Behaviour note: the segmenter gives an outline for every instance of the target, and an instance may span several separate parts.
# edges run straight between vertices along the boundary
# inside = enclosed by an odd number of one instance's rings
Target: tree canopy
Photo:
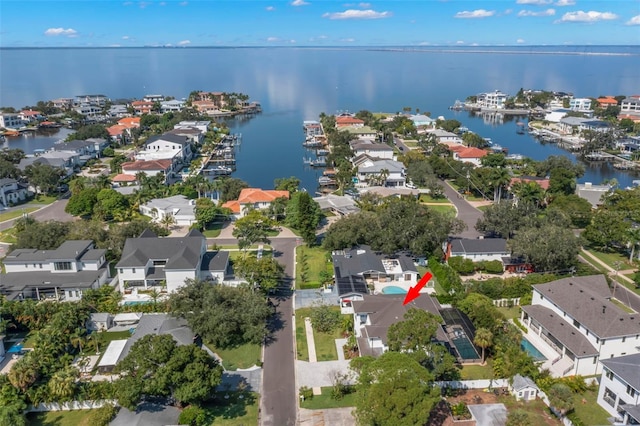
[[[323,216],[319,204],[305,191],[301,191],[293,194],[286,207],[286,212],[285,223],[300,232],[305,242],[311,245],[315,244],[316,240],[316,236],[315,232]]]

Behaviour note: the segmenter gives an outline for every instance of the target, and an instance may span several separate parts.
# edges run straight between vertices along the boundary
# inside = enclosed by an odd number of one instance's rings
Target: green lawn
[[[606,264],[611,268],[616,269],[616,262],[620,262],[619,270],[635,268],[637,265],[630,263],[628,257],[619,253],[615,252],[606,252],[598,251],[592,248],[585,248],[585,250]]]
[[[28,207],[26,208],[19,209],[17,210],[13,210],[8,212],[0,213],[0,222],[1,222],[13,219],[20,217],[24,214],[27,214],[35,211],[39,209],[38,207]]]
[[[559,425],[563,425],[551,412],[549,408],[545,405],[543,401],[539,399],[538,400],[523,402],[525,401],[516,401],[513,396],[500,396],[497,401],[504,403],[508,411],[519,409],[521,409],[529,414],[529,424],[534,425],[550,425],[549,420],[555,421],[555,424]],[[605,425],[610,423],[604,422]],[[594,423],[587,423],[592,425]]]
[[[56,411],[37,413],[29,413],[26,417],[28,426],[92,426],[89,422],[89,417],[94,410],[75,410],[71,411]]]
[[[439,283],[437,279],[430,269],[426,267],[422,266],[417,266],[417,268],[418,272],[421,277],[425,275],[428,271],[432,273],[432,277],[431,281],[435,282],[434,283],[434,287],[436,291],[436,294],[444,294],[446,293]]]
[[[492,206],[490,205],[481,205],[483,206],[478,206],[475,208],[483,212],[487,210]]]
[[[450,204],[450,202],[446,197],[440,198],[434,198],[432,197],[428,194],[421,194],[419,197],[419,201],[425,203],[437,203]]]
[[[597,389],[588,391],[581,395],[577,395],[575,399],[574,411],[577,416],[583,421],[585,425],[592,426],[609,424],[607,419],[611,416],[602,408],[597,403],[597,398],[598,392]],[[586,402],[582,402],[583,397]]]
[[[222,364],[226,370],[234,371],[238,369],[244,369],[249,368],[257,364],[261,359],[261,345],[248,343],[234,348],[224,349],[215,348],[212,344],[207,344],[208,348],[219,355],[222,359]]]
[[[206,424],[218,426],[251,426],[258,425],[259,394],[251,392],[218,392],[215,402],[205,404],[203,407],[205,410],[207,418]],[[230,395],[228,399],[224,399],[226,395]]]
[[[57,200],[58,198],[57,196],[45,195],[38,195],[38,196],[33,198],[33,199],[26,203],[24,204],[50,204]]]
[[[466,200],[469,201],[482,201],[485,199],[484,198],[469,194],[468,193],[465,197]],[[452,187],[457,191],[461,188],[452,181],[447,181],[451,186]]]
[[[214,238],[219,236],[224,225],[224,223],[214,223],[209,225],[208,224],[207,229],[206,228],[203,232],[204,236],[208,238]]]
[[[310,409],[325,409],[345,407],[355,407],[356,396],[355,392],[345,395],[342,399],[338,400],[331,398],[331,393],[332,387],[321,387],[322,393],[321,395],[314,395],[313,398],[305,400],[300,403],[301,408]]]
[[[1,232],[0,233],[0,241],[6,243],[11,244],[15,244],[17,241],[16,235],[16,231],[14,228],[10,228],[6,230]]]
[[[246,254],[242,251],[230,251],[229,256],[230,260],[233,261],[236,259],[243,257]],[[272,251],[270,246],[266,246],[264,247],[269,247],[264,249],[263,250],[263,257],[271,257],[272,255]],[[248,250],[246,253],[247,256],[251,256],[256,257],[257,253],[257,250]]]
[[[450,216],[456,216],[457,212],[455,208],[455,207],[448,205],[427,205],[427,208]]]
[[[314,329],[314,338],[317,360],[321,361],[338,360],[337,351],[335,344],[335,339],[342,338],[341,330],[339,329],[331,333],[322,333]],[[308,361],[308,348],[306,339],[305,324],[305,318],[311,316],[312,308],[301,308],[296,311],[296,334],[298,359]],[[330,309],[340,312],[340,308],[336,306]]]
[[[321,272],[325,271],[332,276],[333,272],[332,263],[327,260],[327,251],[320,247],[297,246],[296,249],[296,289],[307,288],[318,288],[322,286],[322,281],[320,277]]]
[[[111,341],[116,340],[121,340],[128,339],[132,334],[128,331],[120,331],[116,332],[93,332],[88,338],[93,341],[97,340],[100,353],[104,353],[108,346]],[[95,355],[97,351],[93,350],[91,351],[86,351],[86,355]]]
[[[518,306],[514,306],[510,308],[506,307],[497,307],[497,310],[501,312],[508,319],[520,318],[520,307]]]
[[[468,380],[493,379],[493,373],[492,360],[488,359],[485,365],[463,365],[461,372],[461,380]]]
[[[296,350],[297,354],[296,359],[304,361],[309,361],[308,352],[308,346],[306,338],[305,325],[304,317],[309,315],[310,311],[309,308],[304,308],[296,311],[296,316],[295,320],[296,324]]]

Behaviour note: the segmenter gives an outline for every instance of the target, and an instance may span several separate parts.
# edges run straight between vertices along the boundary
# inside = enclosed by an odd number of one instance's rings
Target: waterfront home
[[[165,287],[168,293],[174,292],[185,284],[185,279],[202,279],[217,283],[223,283],[229,264],[229,252],[219,251],[208,252],[206,240],[203,234],[197,230],[193,229],[184,237],[159,237],[147,228],[138,238],[128,238],[125,243],[120,261],[116,265],[120,290],[123,294],[136,293],[138,289],[145,290],[152,288],[162,291]]]
[[[153,199],[139,206],[139,210],[141,214],[151,217],[153,221],[161,223],[165,217],[172,216],[177,226],[190,226],[197,223],[195,216],[195,200],[187,199],[183,194],[170,197],[157,199]]]
[[[357,138],[363,140],[375,140],[377,136],[377,131],[368,126],[346,126],[338,128],[341,131],[346,131],[353,135]]]
[[[303,122],[303,126],[305,133],[305,137],[311,137],[320,136],[324,133],[322,133],[322,128],[321,124],[317,121],[313,120],[308,120]]]
[[[123,174],[130,175],[137,178],[138,173],[144,173],[147,177],[151,177],[155,176],[159,173],[164,176],[164,182],[167,183],[169,177],[172,175],[174,164],[171,160],[164,160],[149,160],[148,161],[142,160],[130,162],[126,162],[121,165]]]
[[[578,183],[576,186],[576,195],[587,200],[591,204],[594,209],[603,203],[602,197],[608,194],[612,191],[613,187],[610,185],[594,185],[590,182],[586,182],[584,183]]]
[[[192,107],[196,109],[200,114],[214,115],[219,114],[220,110],[218,106],[215,102],[207,100],[203,100],[201,101],[192,101]]]
[[[508,99],[508,95],[496,89],[494,92],[481,93],[477,95],[477,104],[483,109],[504,109],[506,100]]]
[[[453,143],[462,144],[463,142],[460,136],[454,133],[450,132],[440,129],[434,129],[427,132],[427,134],[431,134],[435,136],[439,144],[440,143],[453,142]]]
[[[562,118],[566,117],[570,110],[565,108],[556,108],[544,113],[544,121],[546,121],[552,123],[559,123]]]
[[[100,108],[104,107],[109,100],[110,100],[106,95],[76,95],[73,101],[74,106],[78,106],[84,104],[99,106]]]
[[[210,101],[214,103],[217,109],[221,109],[226,108],[227,104],[225,100],[225,92],[213,92],[199,91],[195,97],[195,101]]]
[[[35,123],[45,119],[45,117],[40,111],[30,110],[22,110],[19,114],[19,116],[24,123]]]
[[[404,296],[364,295],[362,299],[352,301],[353,308],[354,330],[359,350],[361,356],[378,356],[389,350],[387,335],[390,327],[394,324],[404,320],[404,315],[412,308],[426,311],[440,319],[441,323],[436,330],[436,342],[449,346],[449,340],[445,328],[445,324],[440,313],[440,303],[433,297],[424,295],[405,305],[402,303]]]
[[[102,107],[94,104],[85,103],[81,103],[73,109],[78,113],[82,115],[90,117],[94,117],[102,112]]]
[[[421,114],[417,114],[415,115],[411,115],[409,118],[413,123],[415,127],[419,129],[422,128],[435,128],[436,120],[428,116]]]
[[[185,136],[166,133],[164,134],[150,137],[144,144],[144,149],[137,152],[135,155],[136,160],[170,160],[175,164],[179,164],[184,165],[188,164],[193,154],[190,140]]]
[[[125,117],[118,120],[116,124],[124,126],[127,128],[139,128],[141,119],[140,117]]]
[[[199,130],[204,134],[208,131],[208,128],[211,123],[210,121],[182,121],[175,125],[174,124],[174,129],[185,128],[195,128]]]
[[[129,111],[127,106],[123,104],[117,104],[111,106],[108,111],[108,115],[111,117],[118,118],[123,118],[128,116],[129,115]]]
[[[0,128],[9,129],[18,129],[24,126],[24,123],[22,119],[19,114],[13,113],[0,113]]]
[[[582,112],[585,111],[590,111],[591,109],[592,100],[588,98],[572,98],[569,102],[569,109],[572,111]]]
[[[85,140],[74,140],[55,144],[52,148],[53,151],[69,153],[78,155],[78,163],[81,167],[90,159],[99,158],[103,150],[108,146],[108,142],[104,139],[100,138],[93,138]]]
[[[0,204],[4,207],[8,207],[25,201],[32,193],[28,189],[28,185],[21,183],[14,179],[10,178],[2,178],[0,181]]]
[[[357,140],[350,141],[350,145],[355,157],[360,155],[365,154],[378,159],[393,159],[394,155],[394,150],[389,145],[380,143],[375,143],[369,140],[361,140],[359,139]]]
[[[58,99],[54,99],[50,101],[56,109],[57,108],[64,110],[69,110],[73,105],[74,98],[59,98]]]
[[[475,166],[481,166],[481,162],[482,158],[489,154],[487,151],[478,148],[472,147],[465,147],[463,148],[454,150],[453,155],[454,160],[472,164]]]
[[[601,407],[614,417],[616,425],[635,425],[640,424],[640,352],[623,356],[602,360],[603,368],[602,374],[599,381],[599,386],[597,402]]]
[[[627,309],[621,300],[613,301],[614,296],[604,275],[585,276],[565,278],[544,284],[534,285],[531,305],[522,306],[521,321],[527,329],[526,337],[544,356],[542,367],[549,369],[552,375],[556,377],[571,375],[587,376],[602,373],[602,364],[598,361],[628,354],[637,353],[640,342],[640,315]]]
[[[263,210],[268,209],[272,202],[279,198],[284,198],[288,199],[290,195],[289,191],[279,190],[265,190],[258,188],[243,188],[237,200],[231,200],[224,203],[222,207],[228,208],[232,211],[234,218],[238,219],[244,217],[252,209]]]
[[[312,198],[319,204],[321,210],[325,212],[330,212],[338,216],[346,216],[353,213],[359,212],[360,210],[353,198],[348,196],[341,196],[333,194],[329,194],[325,195]]]
[[[606,121],[593,119],[568,116],[560,119],[559,125],[562,132],[566,134],[578,134],[583,131],[587,130],[592,131],[605,132],[611,129],[610,125]]]
[[[370,193],[375,194],[383,198],[390,197],[394,197],[398,198],[411,196],[417,199],[420,194],[420,191],[416,189],[411,189],[407,187],[400,187],[398,186],[394,187],[374,186],[371,186],[360,189],[360,194],[366,193]]]
[[[136,101],[133,101],[131,104],[137,115],[147,114],[151,113],[154,107],[154,102],[140,100]]]
[[[355,117],[354,115],[348,114],[342,114],[335,117],[336,128],[340,130],[346,127],[364,127],[364,121]]]
[[[506,240],[502,238],[482,238],[476,239],[456,238],[448,242],[446,247],[445,258],[447,260],[452,257],[460,257],[471,260],[474,262],[487,261],[501,261],[505,257],[510,257],[510,251],[507,247]]]
[[[201,144],[204,139],[204,135],[202,131],[197,128],[193,127],[178,127],[165,133],[172,135],[183,136],[187,138],[191,144]]]
[[[613,107],[618,106],[618,101],[612,96],[606,96],[597,99],[598,106],[601,108]]]
[[[366,185],[371,186],[404,187],[406,183],[406,178],[404,164],[397,161],[386,159],[380,160],[368,160],[358,166],[357,173],[358,184],[366,183]]]
[[[161,102],[165,100],[165,96],[164,95],[154,94],[148,94],[143,97],[143,100],[149,102]]]
[[[109,270],[106,260],[106,250],[94,248],[93,242],[88,240],[71,240],[63,242],[57,249],[49,250],[27,249],[17,249],[10,252],[3,260],[6,273],[0,275],[0,293],[9,300],[17,300],[30,299],[42,300],[49,299],[74,301],[82,298],[83,291],[90,289],[96,289],[105,283],[109,277]]]
[[[177,100],[173,99],[175,100],[164,101],[160,102],[161,107],[161,111],[163,114],[169,112],[178,112],[182,111],[185,107],[185,102],[181,100]]]

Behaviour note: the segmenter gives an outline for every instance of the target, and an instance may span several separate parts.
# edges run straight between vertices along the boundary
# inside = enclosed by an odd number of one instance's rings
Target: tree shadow
[[[215,424],[216,419],[234,419],[248,415],[247,407],[256,404],[256,396],[252,392],[242,391],[230,391],[228,392],[217,392],[214,400],[202,405],[206,412],[206,424]]]

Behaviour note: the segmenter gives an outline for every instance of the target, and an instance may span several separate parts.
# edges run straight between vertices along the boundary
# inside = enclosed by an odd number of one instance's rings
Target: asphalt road
[[[475,229],[475,225],[479,219],[483,216],[482,212],[471,205],[453,188],[445,181],[443,184],[445,195],[456,208],[458,213],[457,218],[463,221],[467,225],[467,229],[459,234],[453,236],[455,237],[466,238],[477,238],[483,235]]]
[[[65,222],[74,220],[75,218],[64,211],[68,202],[68,198],[58,200],[47,206],[35,212],[28,214],[30,216],[38,221],[44,221],[55,220]],[[0,223],[0,231],[3,231],[12,227],[16,219],[13,219]],[[23,207],[21,206],[14,208],[19,210]]]
[[[286,278],[278,292],[270,298],[276,308],[276,312],[269,325],[272,333],[267,339],[264,350],[261,408],[261,426],[295,426],[297,417],[297,394],[295,386],[295,360],[293,338],[293,327],[292,320],[293,310],[291,285],[295,272],[294,256],[297,238],[285,237],[272,237],[271,242],[274,257],[284,266]],[[237,240],[226,238],[209,238],[206,243],[224,245],[237,244]]]

